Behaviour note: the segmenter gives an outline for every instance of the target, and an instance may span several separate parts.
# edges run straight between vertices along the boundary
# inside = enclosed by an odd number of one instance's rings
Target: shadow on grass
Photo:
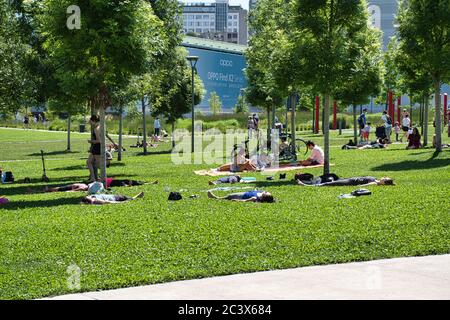
[[[161,151],[148,151],[147,155],[146,155],[142,152],[136,153],[137,156],[142,156],[159,155],[164,155],[171,154],[172,152],[172,150],[163,150]]]
[[[63,198],[48,200],[37,200],[13,201],[5,205],[2,205],[2,209],[10,210],[14,210],[32,208],[41,208],[45,209],[45,208],[61,206],[68,205],[81,205],[81,200],[84,195],[80,193],[80,198]]]
[[[63,167],[50,169],[50,171],[66,171],[83,170],[87,170],[86,165],[87,164],[80,164],[82,165],[78,165]],[[110,167],[122,167],[126,166],[126,164],[122,162],[114,162],[112,163],[111,163]]]
[[[75,151],[63,150],[65,151],[61,151],[45,152],[44,150],[44,156],[51,156],[67,154],[76,154],[80,153],[79,151]],[[27,156],[31,157],[35,157],[39,156],[40,158],[41,154],[42,153],[39,152],[27,155]]]
[[[427,160],[423,161],[417,161],[409,160],[397,163],[388,163],[372,168],[372,170],[377,171],[400,171],[419,170],[423,170],[439,168],[450,166],[450,159],[437,159],[440,153],[438,152],[434,152],[431,158]]]
[[[297,185],[296,184],[296,182],[292,180],[285,180],[271,181],[267,180],[265,181],[257,181],[250,184],[248,185],[253,186],[254,186],[258,188],[273,187],[293,186]]]
[[[70,177],[63,177],[54,179],[50,178],[50,182],[47,184],[42,183],[39,179],[33,179],[31,184],[27,184],[17,183],[9,186],[12,187],[0,188],[0,195],[4,196],[19,195],[30,194],[29,189],[31,189],[34,191],[39,191],[44,189],[44,186],[49,186],[47,187],[51,188],[68,185],[75,183],[84,183],[88,176],[82,178],[78,177]],[[111,177],[118,178],[128,179],[137,175],[123,174],[113,175]],[[34,184],[41,184],[39,185],[32,185]]]

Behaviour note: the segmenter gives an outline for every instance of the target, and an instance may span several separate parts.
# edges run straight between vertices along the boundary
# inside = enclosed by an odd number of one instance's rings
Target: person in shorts
[[[402,137],[400,138],[400,142],[403,142],[403,138],[409,139],[408,138],[408,131],[410,130],[411,126],[411,121],[408,113],[406,113],[403,118],[402,121],[402,130],[404,133]]]
[[[82,203],[86,204],[95,205],[114,204],[126,202],[134,200],[138,198],[143,198],[144,196],[144,192],[142,192],[137,195],[133,197],[129,197],[121,195],[101,194],[96,194],[87,196],[82,199]]]

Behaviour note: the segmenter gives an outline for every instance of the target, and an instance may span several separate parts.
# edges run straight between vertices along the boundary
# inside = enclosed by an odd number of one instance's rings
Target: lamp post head
[[[187,59],[189,61],[192,68],[195,68],[197,63],[199,59],[199,57],[197,56],[188,56]]]

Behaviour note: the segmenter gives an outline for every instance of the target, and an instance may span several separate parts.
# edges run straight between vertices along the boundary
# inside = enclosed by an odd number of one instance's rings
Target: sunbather
[[[39,191],[35,191],[29,188],[28,191],[30,193],[41,193],[62,192],[76,192],[87,191],[89,187],[88,184],[80,183],[76,183],[68,185],[55,187],[51,187],[45,186],[44,189],[43,189]]]
[[[329,182],[321,183],[314,183],[308,184],[301,180],[297,180],[297,184],[304,186],[316,186],[320,187],[325,186],[364,186],[379,185],[383,185],[390,186],[395,185],[393,179],[386,177],[382,178],[379,180],[373,177],[367,176],[369,177],[357,177],[346,179],[341,179]]]
[[[138,198],[143,198],[144,196],[144,192],[142,192],[137,195],[133,197],[129,197],[121,195],[100,194],[96,194],[87,196],[82,199],[82,203],[87,204],[99,205],[110,204],[114,204],[126,202],[134,200]]]
[[[215,181],[209,181],[209,185],[213,185],[222,184],[226,183],[233,184],[241,182],[242,178],[238,175],[234,175],[232,176],[222,177]]]
[[[252,202],[271,203],[275,202],[274,198],[269,192],[261,191],[255,191],[257,190],[253,191],[238,193],[231,194],[227,196],[223,197],[219,197],[215,195],[211,192],[208,192],[208,197],[212,199],[227,200],[235,201],[240,202]]]
[[[156,181],[151,183],[148,183],[140,181],[125,179],[106,178],[106,184],[108,189],[112,187],[124,187],[139,186],[147,184],[157,184],[160,182]]]

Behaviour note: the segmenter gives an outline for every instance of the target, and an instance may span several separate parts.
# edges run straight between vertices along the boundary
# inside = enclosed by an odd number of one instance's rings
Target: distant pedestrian
[[[159,118],[160,117],[156,117],[155,121],[154,122],[154,132],[155,136],[159,137],[160,136],[161,124]]]
[[[400,142],[403,142],[403,138],[409,139],[408,138],[408,132],[411,126],[411,121],[408,113],[406,113],[403,118],[402,121],[402,129],[404,133],[400,140]]]
[[[251,139],[252,139],[253,131],[255,130],[255,126],[254,119],[251,115],[250,117],[249,115],[248,120],[247,126],[248,130],[248,138]]]
[[[389,142],[389,143],[391,142],[392,124],[392,118],[388,115],[387,111],[384,111],[382,116],[381,119],[384,123],[385,128],[386,138]]]
[[[24,122],[24,129],[29,129],[29,116],[26,114],[24,117],[23,124]]]

